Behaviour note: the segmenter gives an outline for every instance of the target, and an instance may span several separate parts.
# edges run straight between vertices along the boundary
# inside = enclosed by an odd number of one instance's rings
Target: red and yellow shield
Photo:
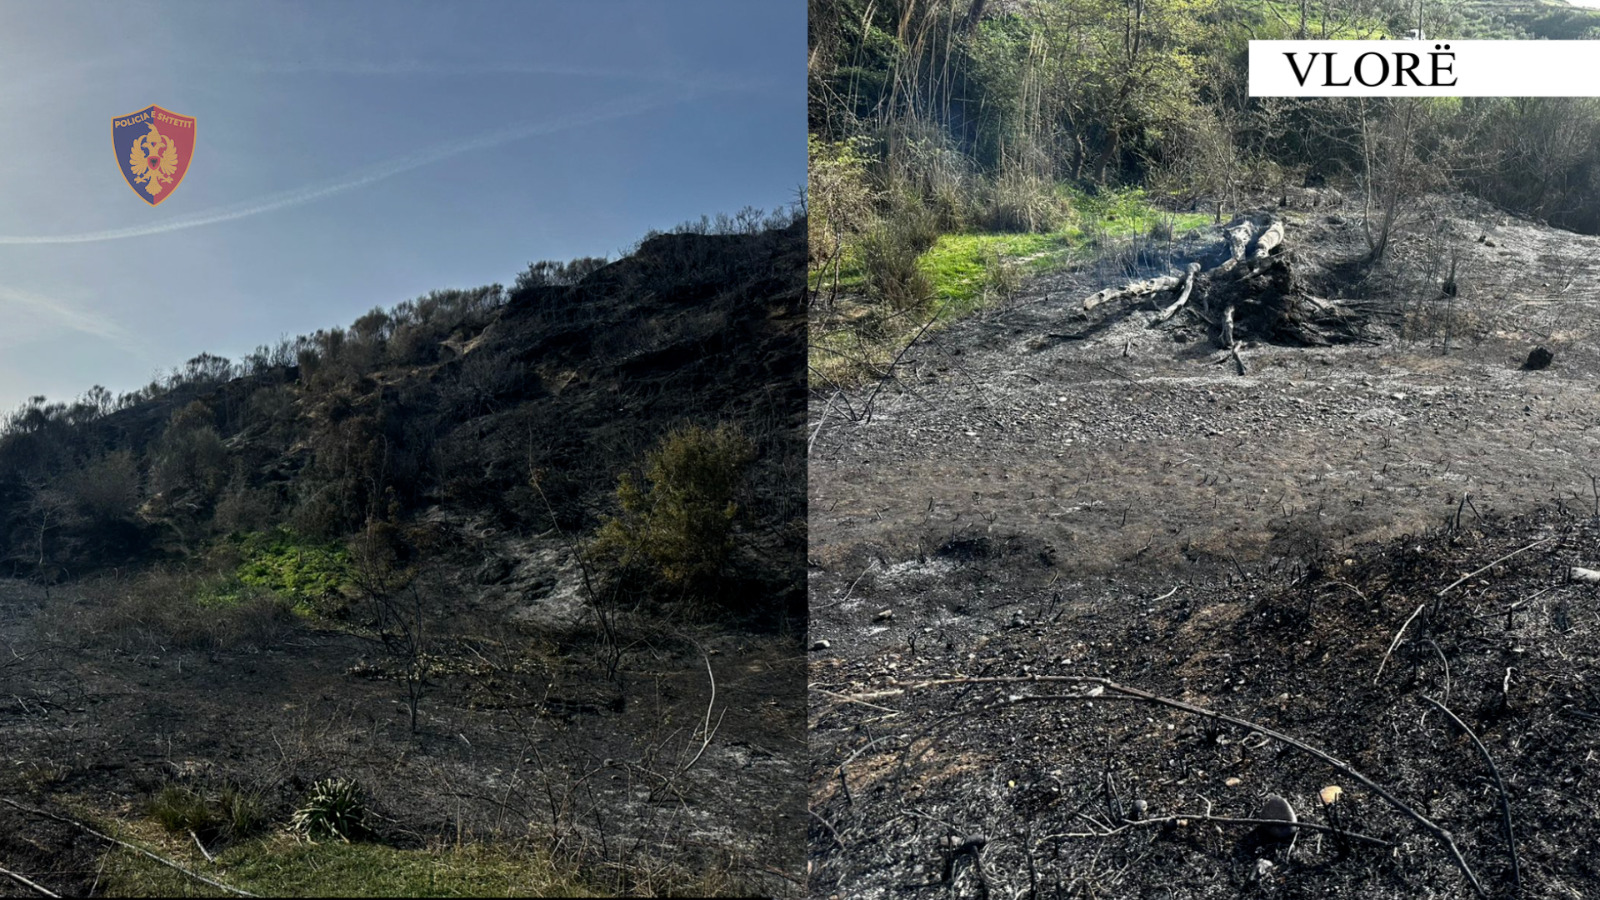
[[[119,166],[129,185],[141,199],[154,207],[167,199],[183,180],[192,158],[196,137],[196,118],[179,115],[152,104],[146,109],[112,119],[112,139]]]

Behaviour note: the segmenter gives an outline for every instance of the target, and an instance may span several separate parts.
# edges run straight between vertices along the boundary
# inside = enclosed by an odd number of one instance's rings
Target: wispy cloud
[[[446,143],[384,162],[340,179],[310,185],[240,203],[165,220],[123,228],[73,234],[51,235],[0,236],[0,245],[89,243],[154,235],[234,220],[304,204],[369,185],[454,156],[536,136],[554,133],[639,114],[692,98],[700,92],[695,89],[683,89],[671,92],[639,96],[603,105],[587,112],[540,122],[518,124],[462,140]]]
[[[679,83],[690,80],[681,73],[567,65],[540,61],[470,62],[465,63],[443,62],[413,59],[380,61],[338,60],[305,61],[238,60],[216,67],[222,70],[247,74],[271,75],[436,76],[516,75],[543,75]]]
[[[0,286],[0,316],[15,322],[14,316],[57,328],[61,328],[113,341],[125,346],[131,343],[131,334],[114,320],[104,314],[82,310],[65,301],[18,289]],[[14,333],[18,329],[7,328]]]
[[[376,61],[348,60],[287,61],[269,60],[238,60],[210,67],[220,72],[277,76],[318,75],[342,75],[360,77],[403,77],[544,76],[643,82],[656,85],[668,85],[695,91],[705,90],[743,92],[766,89],[774,85],[764,81],[729,82],[723,77],[704,71],[691,71],[678,67],[647,70],[574,65],[533,60],[511,61],[445,62],[413,59]]]

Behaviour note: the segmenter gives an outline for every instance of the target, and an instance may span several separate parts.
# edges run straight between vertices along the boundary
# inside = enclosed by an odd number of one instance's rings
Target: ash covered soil
[[[0,580],[0,676],[7,702],[0,709],[0,796],[109,828],[144,818],[151,798],[167,785],[209,791],[228,784],[259,798],[273,826],[286,820],[314,780],[337,776],[358,780],[367,794],[376,841],[407,849],[465,840],[532,841],[582,865],[604,845],[607,863],[725,868],[736,882],[776,895],[793,895],[798,858],[801,758],[797,641],[792,638],[689,625],[634,644],[612,679],[593,666],[592,636],[508,623],[463,584],[460,604],[439,614],[414,734],[410,727],[405,689],[375,640],[299,622],[285,624],[269,643],[214,650],[84,641],[78,621],[99,602],[70,587],[45,591],[24,581]],[[68,896],[93,893],[105,869],[106,843],[60,823],[0,805],[0,853],[6,865]],[[204,872],[215,871],[180,843],[165,849]],[[30,896],[28,889],[6,880],[0,896]],[[708,705],[713,709],[713,740],[701,740]]]
[[[914,346],[882,389],[813,397],[810,506],[811,656],[810,892],[816,896],[863,897],[1472,896],[1471,877],[1491,896],[1577,897],[1600,894],[1590,855],[1600,828],[1592,803],[1600,705],[1592,689],[1600,612],[1594,586],[1566,580],[1570,566],[1600,566],[1599,500],[1589,473],[1600,474],[1600,351],[1600,238],[1563,233],[1460,198],[1432,198],[1413,209],[1385,263],[1366,267],[1359,213],[1318,194],[1272,212],[1286,221],[1286,250],[1315,292],[1367,318],[1348,343],[1309,347],[1246,339],[1240,376],[1197,314],[1149,327],[1165,297],[1083,315],[1085,296],[1153,271],[1082,269],[1034,282],[1021,296]],[[1321,749],[1454,836],[1469,877],[1439,840],[1350,774],[1258,732],[1082,684],[1035,682],[925,684],[932,679],[1090,675],[1249,721]],[[1252,825],[1201,820],[1200,816],[1256,818],[1270,794],[1287,798],[1303,821],[1360,831],[1386,846],[1304,830],[1282,847]],[[1498,788],[1474,742],[1424,697],[1443,704],[1477,734],[1503,777],[1517,848],[1514,873]],[[1535,345],[1555,351],[1549,369],[1521,368]],[[1345,792],[1330,810],[1316,799],[1330,785]]]

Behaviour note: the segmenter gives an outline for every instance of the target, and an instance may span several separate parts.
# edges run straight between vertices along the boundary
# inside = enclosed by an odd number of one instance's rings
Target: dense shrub
[[[603,523],[594,548],[598,556],[623,570],[648,571],[680,594],[715,591],[733,547],[733,525],[739,513],[738,502],[754,452],[752,443],[737,429],[726,424],[710,429],[692,425],[674,430],[646,455],[643,481],[625,473],[615,493],[623,513]]]
[[[985,193],[983,213],[986,227],[996,231],[1023,232],[1049,232],[1061,227],[1067,220],[1069,207],[1058,194],[1054,181],[1045,177],[1013,169],[1002,173],[991,181]]]

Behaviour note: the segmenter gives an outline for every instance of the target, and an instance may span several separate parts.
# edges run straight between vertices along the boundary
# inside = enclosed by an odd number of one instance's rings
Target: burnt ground
[[[1148,703],[1034,697],[1079,691],[1032,684],[904,689],[931,676],[1094,675],[1250,720],[1322,748],[1452,831],[1489,893],[1506,895],[1511,877],[1495,787],[1474,747],[1421,698],[1443,701],[1479,734],[1505,779],[1517,832],[1524,896],[1581,897],[1600,892],[1588,855],[1597,834],[1591,771],[1600,705],[1587,688],[1596,648],[1595,588],[1564,582],[1566,566],[1600,564],[1593,473],[1600,474],[1597,238],[1561,233],[1464,200],[1433,199],[1412,211],[1400,246],[1383,266],[1364,267],[1358,212],[1342,206],[1290,207],[1287,247],[1320,295],[1379,310],[1361,340],[1332,348],[1246,344],[1247,375],[1236,375],[1192,316],[1153,330],[1154,305],[1082,316],[1081,299],[1115,280],[1086,269],[1044,279],[1007,304],[913,347],[882,391],[813,399],[810,493],[811,636],[829,646],[811,653],[811,892],[818,896],[1469,896],[1472,891],[1436,843],[1349,776],[1256,734]],[[1139,799],[1156,815],[1254,816],[1269,793],[1286,796],[1307,821],[1327,822],[1314,797],[1329,784],[1345,788],[1342,822],[1396,845],[1377,851],[1302,832],[1292,850],[1263,845],[1247,824],[1117,825]],[[1438,596],[1450,582],[1538,539],[1540,544]],[[941,838],[982,836],[979,853],[940,851]],[[1550,369],[1520,369],[1535,344],[1556,352]],[[1423,607],[1375,682],[1386,648],[1419,605]],[[1454,257],[1456,293],[1440,290]]]
[[[533,841],[581,865],[725,871],[723,882],[775,895],[793,895],[800,854],[800,653],[797,638],[697,626],[627,632],[632,642],[614,682],[595,670],[585,628],[562,634],[547,623],[521,624],[464,601],[431,622],[429,668],[416,735],[410,731],[403,692],[378,645],[351,632],[293,621],[265,638],[228,649],[161,647],[159,636],[95,633],[100,600],[73,586],[54,588],[48,600],[35,584],[0,581],[0,759],[0,796],[109,826],[144,816],[150,800],[163,786],[237,787],[262,799],[271,828],[281,827],[313,781],[330,776],[353,777],[366,788],[380,841],[404,848],[465,840]],[[88,894],[103,873],[106,845],[72,828],[0,806],[0,854],[6,865],[63,894]],[[696,760],[709,694],[707,659],[716,677],[715,735]],[[27,889],[7,880],[0,895],[28,895]]]

